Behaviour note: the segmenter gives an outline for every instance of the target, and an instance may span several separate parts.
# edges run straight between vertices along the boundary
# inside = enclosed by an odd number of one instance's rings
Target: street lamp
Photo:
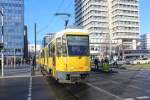
[[[65,29],[66,29],[69,22],[69,19],[68,18],[72,15],[68,13],[56,13],[55,16],[61,16],[68,17],[64,19],[65,21]]]
[[[0,12],[1,16],[1,22],[2,26],[1,28],[1,32],[2,42],[1,40],[3,47],[1,51],[1,60],[2,74],[2,78],[4,75],[4,56],[3,52],[4,44],[4,9],[2,7]]]
[[[3,27],[4,29],[4,11],[2,7],[0,13],[1,15],[1,19],[2,27],[0,28],[2,28],[1,32],[2,36],[2,43],[4,43],[3,32],[4,34],[3,30],[4,31]]]

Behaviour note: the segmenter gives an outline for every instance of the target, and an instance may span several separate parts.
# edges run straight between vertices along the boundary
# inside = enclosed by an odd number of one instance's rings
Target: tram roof
[[[76,32],[84,34],[88,34],[88,31],[81,29],[66,29],[64,30],[63,30],[57,33],[56,33],[55,37],[57,38],[58,37],[64,36],[63,35],[68,33],[73,34],[71,33]]]

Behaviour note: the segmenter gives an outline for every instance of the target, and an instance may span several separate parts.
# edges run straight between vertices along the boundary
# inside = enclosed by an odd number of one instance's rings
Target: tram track
[[[47,72],[46,72],[42,70],[43,71],[41,71],[44,77],[44,78],[52,88],[54,92],[57,99],[58,100],[80,100],[80,98],[73,93],[70,89],[69,86],[71,85],[67,84],[63,84],[59,83],[54,79],[47,75]]]

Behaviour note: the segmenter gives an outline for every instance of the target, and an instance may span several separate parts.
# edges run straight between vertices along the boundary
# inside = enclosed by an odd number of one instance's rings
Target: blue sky
[[[44,34],[51,32],[57,32],[65,27],[64,26],[63,18],[59,16],[55,16],[53,15],[57,12],[66,12],[72,14],[72,16],[70,18],[70,23],[68,24],[72,24],[74,21],[74,7],[73,0],[25,0],[25,23],[28,27],[28,35],[29,41],[30,43],[34,43],[34,23],[37,23],[37,32],[38,30],[37,37],[37,42],[40,43]]]
[[[29,41],[30,43],[34,43],[34,23],[37,23],[37,42],[40,43],[44,34],[51,32],[57,32],[64,28],[64,23],[61,17],[55,16],[53,15],[57,12],[66,12],[72,14],[71,18],[70,19],[70,24],[74,23],[74,0],[25,0],[25,23],[28,27],[28,35]],[[140,2],[140,21],[141,29],[140,27],[141,33],[150,33],[150,13],[149,8],[150,0],[139,0]]]

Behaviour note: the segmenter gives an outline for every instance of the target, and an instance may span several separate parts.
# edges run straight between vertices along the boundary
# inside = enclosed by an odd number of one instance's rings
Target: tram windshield
[[[71,36],[67,36],[68,46],[68,52],[69,56],[88,56],[89,54],[89,40],[88,36],[79,36],[69,35]]]

